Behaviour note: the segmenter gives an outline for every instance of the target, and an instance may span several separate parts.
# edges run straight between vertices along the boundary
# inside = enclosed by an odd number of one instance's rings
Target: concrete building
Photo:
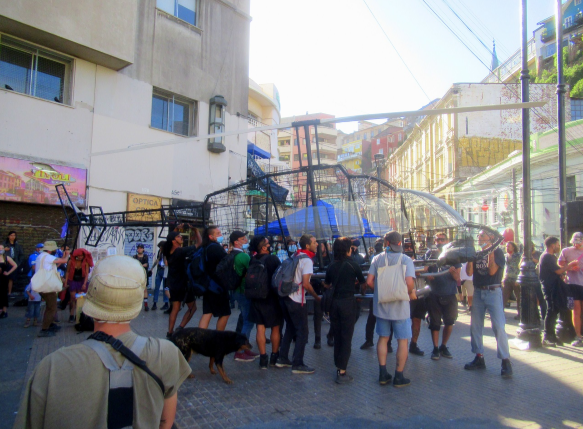
[[[383,156],[384,159],[388,159],[392,154],[404,140],[405,136],[404,128],[400,127],[390,126],[390,127],[382,131],[370,140],[363,141],[362,158],[362,171],[365,173],[372,173],[376,175],[376,168],[374,164],[375,155],[379,154]],[[386,169],[383,169],[382,174],[382,179],[387,179],[386,174]]]
[[[163,205],[202,200],[206,194],[246,177],[246,165],[240,162],[247,152],[247,135],[243,134],[210,141],[195,138],[209,133],[247,129],[249,81],[248,77],[250,0],[101,0],[56,0],[49,2],[0,0],[0,156],[3,163],[29,162],[32,174],[44,171],[56,182],[70,186],[79,207],[100,206],[107,212],[124,211],[131,207],[131,195],[138,195],[136,201],[151,200]],[[45,225],[49,229],[23,229],[19,232],[28,252],[37,241],[58,238],[64,220],[59,206],[27,204],[17,210],[15,202],[0,202],[3,218],[2,233],[16,224],[43,225],[51,210],[60,212],[60,225]],[[106,241],[101,245],[123,251],[123,235]],[[170,142],[166,145],[140,148],[143,143]],[[68,182],[64,178],[67,168],[75,178]],[[44,199],[53,201],[51,194]]]
[[[433,193],[455,207],[454,193],[456,183],[462,182],[507,158],[514,151],[521,148],[521,114],[519,110],[497,110],[484,112],[473,112],[425,116],[416,126],[404,142],[391,156],[388,163],[389,180],[399,187],[421,190]],[[520,93],[519,84],[485,84],[455,83],[434,108],[445,108],[495,104],[515,103],[520,101]],[[530,93],[531,101],[545,100],[547,104],[542,109],[532,109],[531,118],[531,132],[543,132],[552,128],[556,114],[556,98],[554,94],[556,86],[551,84],[536,84],[531,86]],[[570,112],[567,106],[566,118],[570,121]]]

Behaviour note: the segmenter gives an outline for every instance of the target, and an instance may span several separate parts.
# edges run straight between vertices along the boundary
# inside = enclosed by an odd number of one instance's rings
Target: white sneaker
[[[574,347],[583,347],[583,338],[579,337],[574,341],[570,344]]]

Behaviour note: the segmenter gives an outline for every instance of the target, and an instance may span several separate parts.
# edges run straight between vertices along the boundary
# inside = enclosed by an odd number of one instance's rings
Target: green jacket
[[[240,287],[236,289],[236,292],[243,293],[245,292],[245,279],[244,275],[245,275],[249,266],[250,259],[251,259],[250,255],[242,251],[234,250],[237,254],[234,259],[234,267],[235,271],[238,275],[242,277],[241,283]]]

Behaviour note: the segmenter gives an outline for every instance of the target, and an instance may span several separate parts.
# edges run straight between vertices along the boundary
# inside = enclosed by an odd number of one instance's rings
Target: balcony
[[[485,78],[480,83],[497,83],[504,82],[518,72],[521,67],[521,50],[519,49],[503,63],[499,67],[494,70]],[[535,59],[536,53],[535,42],[534,37],[528,41],[527,50],[528,62]]]
[[[133,63],[135,54],[137,14],[138,9],[137,0],[116,1],[66,0],[39,1],[34,0],[0,0],[0,30],[26,40],[88,61],[111,69],[118,70]]]
[[[554,39],[556,35],[557,34],[553,31],[554,32],[548,32],[545,30],[542,31],[540,39],[541,39],[541,42],[546,43]]]

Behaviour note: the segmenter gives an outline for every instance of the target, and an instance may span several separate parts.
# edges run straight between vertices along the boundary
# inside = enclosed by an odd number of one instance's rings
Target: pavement
[[[326,345],[324,337],[330,325],[324,322],[322,328],[324,341],[320,350],[313,349],[314,338],[310,315],[310,339],[306,349],[305,362],[317,369],[314,375],[293,375],[290,369],[276,369],[260,370],[257,361],[248,363],[234,361],[232,354],[225,358],[225,370],[235,384],[224,384],[219,375],[211,375],[208,369],[208,359],[196,354],[190,362],[196,378],[186,380],[180,389],[176,423],[177,428],[330,428],[410,428],[568,428],[583,427],[583,350],[569,346],[525,351],[511,349],[514,377],[508,381],[500,378],[500,361],[496,356],[496,342],[490,327],[484,329],[486,371],[470,372],[463,369],[464,363],[473,359],[470,349],[469,315],[461,312],[448,345],[454,359],[430,360],[432,346],[429,331],[424,322],[418,344],[426,353],[424,357],[410,356],[404,373],[412,381],[410,386],[401,389],[378,385],[378,365],[375,348],[361,351],[367,312],[363,311],[356,325],[348,371],[355,379],[350,385],[338,385],[334,383],[333,349]],[[10,308],[8,319],[0,320],[0,404],[0,429],[11,429],[25,383],[34,368],[43,357],[56,349],[83,341],[89,334],[76,332],[71,324],[62,322],[63,329],[53,338],[35,338],[36,328],[23,329],[25,308]],[[141,312],[131,326],[139,335],[163,337],[167,329],[167,316],[160,311]],[[507,332],[512,339],[516,332],[515,309],[507,310]],[[239,312],[235,308],[226,329],[234,330]],[[198,310],[189,326],[197,326],[202,302],[198,301]],[[387,368],[395,368],[395,353],[389,355]],[[256,350],[253,330],[251,342]],[[61,320],[65,320],[66,312],[62,312]]]

